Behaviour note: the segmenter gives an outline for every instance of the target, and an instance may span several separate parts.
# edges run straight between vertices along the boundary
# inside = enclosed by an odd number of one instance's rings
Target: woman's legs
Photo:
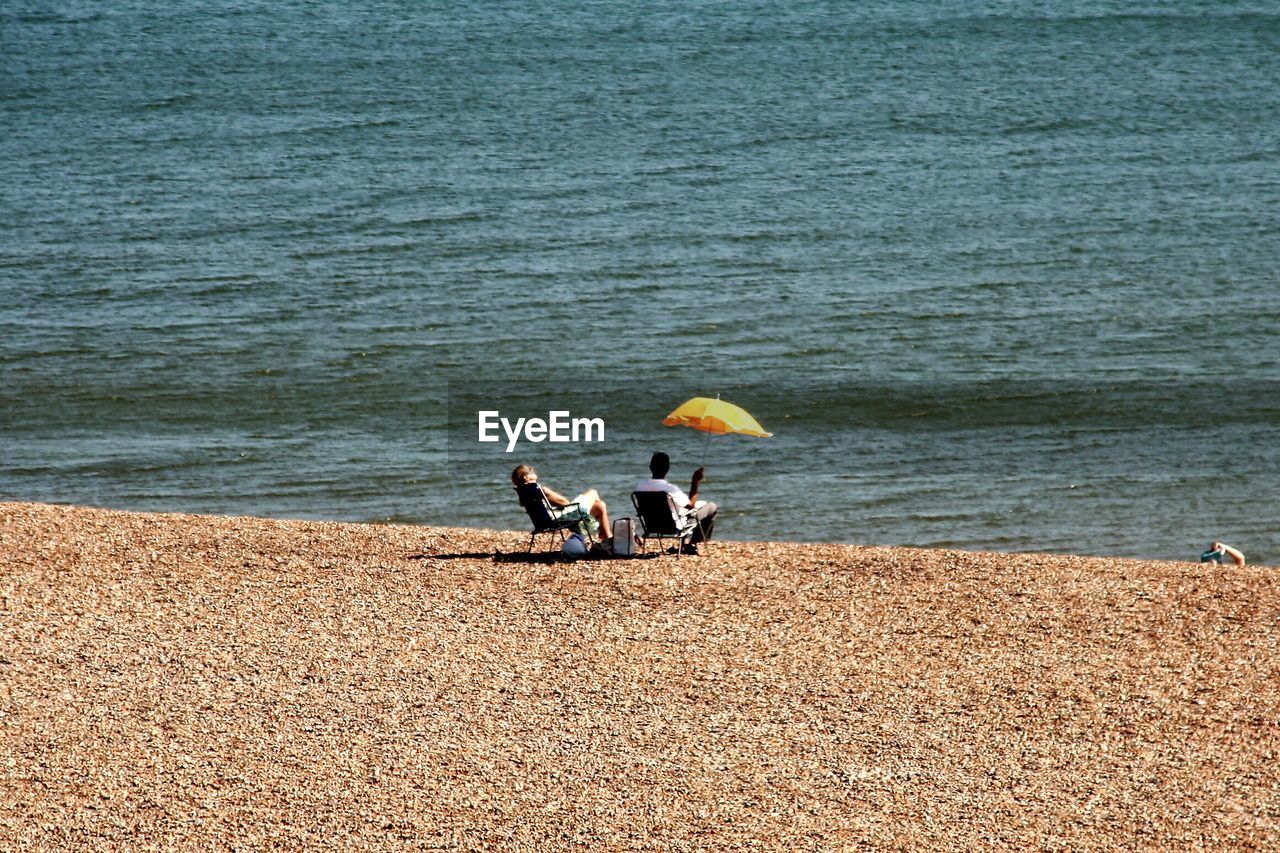
[[[600,535],[602,539],[611,537],[612,533],[608,517],[606,504],[595,489],[590,489],[582,494],[588,505],[589,514],[596,519],[600,526]]]

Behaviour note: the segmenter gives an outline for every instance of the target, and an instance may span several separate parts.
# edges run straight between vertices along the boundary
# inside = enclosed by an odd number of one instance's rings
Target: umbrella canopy
[[[765,438],[770,436],[752,416],[740,407],[726,401],[702,397],[695,397],[682,404],[663,420],[665,426],[686,426],[713,435],[735,433]]]

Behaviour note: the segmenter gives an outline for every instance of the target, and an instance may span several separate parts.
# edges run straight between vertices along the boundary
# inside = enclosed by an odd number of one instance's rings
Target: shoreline
[[[296,516],[288,517],[192,512],[177,510],[126,509],[86,504],[14,500],[0,500],[0,512],[7,507],[43,507],[76,511],[112,513],[120,515],[174,519],[200,519],[212,521],[242,521],[306,525],[333,525],[345,527],[400,528],[431,532],[446,532],[450,535],[475,538],[513,549],[511,553],[524,552],[529,536],[528,528],[483,527],[421,524],[392,517],[382,520],[350,520]],[[1024,551],[980,550],[962,546],[871,544],[848,541],[764,539],[727,539],[716,536],[711,546],[763,545],[798,548],[846,548],[860,550],[874,549],[897,553],[942,554],[966,554],[1000,558],[1023,558],[1056,557],[1085,560],[1190,566],[1203,565],[1196,559],[1187,559],[1096,554],[1067,550]],[[1276,567],[1250,559],[1244,567],[1234,567],[1238,570],[1267,569]],[[540,537],[534,553],[545,550],[545,541]],[[510,537],[515,537],[516,546],[511,544]]]
[[[871,846],[945,849],[1148,846],[1266,848],[1280,845],[1278,736],[1280,732],[1280,581],[1274,572],[1205,564],[1058,555],[941,551],[812,543],[714,541],[699,558],[578,561],[522,558],[528,532],[132,512],[46,504],[0,503],[0,778],[0,846],[46,847],[264,845],[555,847]]]

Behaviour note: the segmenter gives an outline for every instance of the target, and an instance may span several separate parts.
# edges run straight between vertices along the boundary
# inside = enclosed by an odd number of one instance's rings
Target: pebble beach
[[[1265,567],[767,542],[712,542],[700,556],[566,562],[556,554],[525,555],[528,532],[139,513],[26,503],[0,503],[0,848],[26,850],[335,848],[380,849],[1275,849],[1280,845],[1280,573]]]

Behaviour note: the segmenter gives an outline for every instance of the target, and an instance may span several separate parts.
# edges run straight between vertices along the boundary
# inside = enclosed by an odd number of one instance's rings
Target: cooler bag
[[[634,520],[630,517],[623,517],[614,520],[612,532],[612,544],[614,556],[634,556],[637,550],[637,541]]]

